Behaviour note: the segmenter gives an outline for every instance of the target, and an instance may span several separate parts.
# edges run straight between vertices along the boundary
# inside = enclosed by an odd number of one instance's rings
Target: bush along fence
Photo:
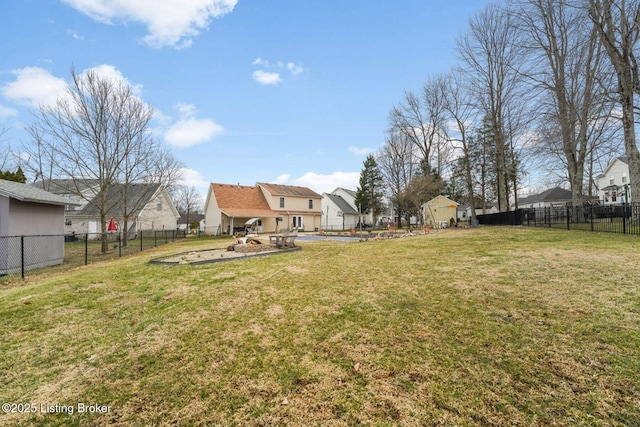
[[[591,205],[587,204],[575,207],[571,206],[546,207],[542,208],[526,208],[513,211],[484,215],[478,215],[479,224],[490,225],[517,225],[537,227],[562,228],[569,230],[582,230],[596,232],[605,232],[636,235],[640,236],[640,203],[631,203],[616,205]]]
[[[12,236],[0,237],[0,279],[15,276],[25,277],[27,272],[48,267],[63,265],[67,267],[86,265],[93,262],[118,258],[169,243],[186,237],[184,230],[146,230],[141,232],[128,235],[126,239],[122,232],[72,234],[58,235]]]

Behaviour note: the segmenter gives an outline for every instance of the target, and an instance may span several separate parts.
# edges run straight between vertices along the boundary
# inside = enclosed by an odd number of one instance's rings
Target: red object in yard
[[[113,218],[111,218],[107,227],[107,231],[117,231],[117,226]]]

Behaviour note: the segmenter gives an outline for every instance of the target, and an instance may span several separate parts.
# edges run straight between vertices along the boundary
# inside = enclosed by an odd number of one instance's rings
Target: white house
[[[630,186],[628,156],[622,156],[613,159],[604,170],[602,174],[598,176],[599,199],[604,205],[614,204],[618,204],[631,201],[628,186]]]
[[[0,179],[0,275],[16,273],[21,272],[23,261],[25,270],[61,264],[64,258],[64,224],[65,206],[72,204],[69,199],[25,184]],[[25,260],[21,259],[24,252]],[[23,243],[26,247],[22,248]]]
[[[321,204],[322,216],[323,214],[321,227],[326,230],[344,230],[356,227],[359,220],[358,212],[354,205],[347,200],[353,201],[355,197],[351,197],[349,190],[342,189],[338,188],[331,193],[324,193]]]

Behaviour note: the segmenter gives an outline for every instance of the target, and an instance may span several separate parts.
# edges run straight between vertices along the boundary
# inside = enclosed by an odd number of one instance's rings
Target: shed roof
[[[44,190],[26,184],[0,179],[0,196],[3,196],[15,199],[20,201],[54,205],[60,205],[64,206],[69,205],[78,205],[65,197],[59,196]]]

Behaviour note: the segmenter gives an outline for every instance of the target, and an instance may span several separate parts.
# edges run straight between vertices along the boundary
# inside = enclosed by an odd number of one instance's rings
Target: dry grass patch
[[[0,401],[75,405],[81,401],[112,406],[107,414],[0,414],[1,425],[408,425],[640,425],[640,247],[639,243],[627,237],[550,230],[484,229],[456,230],[420,237],[360,243],[324,242],[303,243],[302,252],[209,265],[164,267],[145,263],[151,257],[190,249],[184,244],[36,280],[0,291],[1,340],[0,363]]]

